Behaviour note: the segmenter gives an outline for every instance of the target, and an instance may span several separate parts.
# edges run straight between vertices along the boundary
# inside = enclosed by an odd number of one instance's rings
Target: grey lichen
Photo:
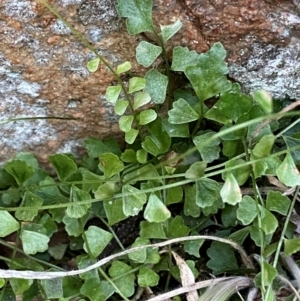
[[[272,93],[273,97],[278,98],[288,97],[292,99],[300,98],[300,45],[299,40],[292,38],[290,44],[283,48],[269,44],[270,45],[265,45],[257,43],[252,44],[253,49],[252,54],[247,61],[243,65],[231,64],[229,67],[231,77],[241,83],[246,92],[252,92],[259,89],[263,89]]]

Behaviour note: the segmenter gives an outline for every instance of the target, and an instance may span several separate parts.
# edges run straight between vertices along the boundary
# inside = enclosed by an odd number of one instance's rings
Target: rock
[[[0,157],[0,163],[12,158],[17,151],[33,151],[42,163],[46,163],[49,154],[57,152],[81,153],[82,138],[91,137],[123,136],[118,129],[117,118],[110,104],[106,102],[104,94],[107,87],[115,81],[108,69],[102,65],[99,71],[92,74],[87,71],[86,64],[95,55],[70,30],[37,0],[2,0],[0,10],[0,117],[2,121],[13,118],[46,116],[55,118],[29,121],[22,120],[2,124],[2,133]],[[300,83],[298,77],[299,64],[298,60],[300,32],[299,1],[277,0],[155,0],[153,10],[155,23],[163,25],[170,24],[179,18],[183,23],[183,27],[177,35],[169,41],[167,47],[170,51],[174,45],[186,46],[199,52],[207,51],[214,42],[221,41],[228,51],[228,60],[231,78],[241,83],[245,91],[250,92],[257,89],[265,89],[272,92],[275,97],[299,98],[300,92]],[[117,0],[47,0],[77,31],[82,33],[93,47],[114,66],[127,60],[133,63],[133,72],[145,71],[135,63],[135,48],[141,39],[155,39],[149,35],[128,36],[124,21],[118,17],[115,8]]]

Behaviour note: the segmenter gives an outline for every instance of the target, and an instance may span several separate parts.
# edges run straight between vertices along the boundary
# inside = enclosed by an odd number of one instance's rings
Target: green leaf
[[[34,224],[26,224],[21,227],[21,233],[20,235],[22,242],[24,252],[28,255],[33,255],[37,253],[38,252],[43,252],[47,250],[48,248],[49,237],[44,234],[46,234],[46,230],[42,225]]]
[[[275,176],[276,175],[276,171],[278,167],[279,167],[282,162],[278,157],[268,157],[263,160],[267,165],[267,170],[265,171],[267,175],[271,175]]]
[[[82,189],[87,192],[88,192],[91,190],[97,190],[99,186],[100,185],[101,185],[104,180],[104,176],[100,176],[91,172],[90,171],[83,168],[79,168],[80,173],[82,174],[82,178],[83,182],[82,185]]]
[[[247,225],[251,224],[256,217],[258,213],[257,211],[257,207],[255,202],[251,197],[246,195],[247,196],[244,196],[239,204],[239,208],[237,210],[237,219],[241,221],[243,225]]]
[[[70,195],[70,197],[71,205],[67,207],[66,212],[67,215],[72,218],[78,218],[83,217],[91,206],[90,202],[86,204],[75,204],[82,201],[86,201],[91,200],[91,196],[87,192],[82,190],[78,188],[73,184],[71,188]]]
[[[107,179],[108,179],[115,175],[119,173],[124,170],[124,165],[122,161],[119,158],[119,157],[114,154],[110,153],[105,153],[101,155],[100,155],[99,159],[100,161],[99,166],[98,164],[99,169],[103,172],[106,178]]]
[[[39,168],[39,164],[37,160],[32,153],[21,152],[16,154],[15,159],[23,161],[35,171],[37,171]]]
[[[115,193],[115,183],[112,181],[108,181],[98,187],[97,190],[94,191],[95,197],[96,198],[101,200],[110,199],[114,197]]]
[[[167,120],[169,119],[163,119],[162,122],[163,130],[170,136],[168,137],[173,137],[188,138],[190,135],[189,130],[189,126],[186,122],[186,124],[172,124]]]
[[[51,236],[56,232],[57,232],[57,225],[53,219],[48,213],[44,213],[40,219],[38,223],[39,224],[43,226],[46,230],[46,235],[50,237]]]
[[[234,206],[226,204],[225,203],[225,208],[223,208],[221,215],[222,225],[227,228],[231,227],[235,227],[237,224],[237,220],[236,216],[237,206],[234,205]]]
[[[224,184],[220,191],[220,194],[222,199],[224,203],[227,203],[231,205],[235,205],[242,201],[242,195],[241,190],[233,174],[232,173],[228,173]]]
[[[149,153],[155,156],[162,154],[168,151],[170,147],[171,143],[171,139],[166,132],[162,130],[162,126],[161,122],[159,118],[158,117],[155,121],[147,125],[148,130],[149,134],[146,137],[144,142],[142,142],[142,146],[144,150],[145,150]]]
[[[138,282],[139,286],[144,287],[152,286],[156,286],[158,283],[159,279],[159,275],[149,268],[144,266],[142,266],[139,271],[138,278]]]
[[[228,70],[227,65],[224,61],[226,56],[226,52],[222,44],[218,42],[213,45],[209,51],[204,54],[200,54],[197,58],[195,64],[192,66],[188,66],[185,70],[185,74],[190,81],[197,95],[201,101],[208,99],[220,93],[225,92],[231,89],[231,83],[225,75],[228,74]]]
[[[159,178],[159,175],[157,171],[153,165],[148,163],[148,164],[141,167],[129,173],[124,176],[124,182],[129,182],[144,181],[145,178]]]
[[[201,208],[209,207],[210,206],[220,198],[220,188],[218,182],[215,181],[208,178],[203,178],[197,181],[196,182],[196,204]]]
[[[4,237],[18,230],[19,228],[19,224],[15,219],[9,212],[0,210],[0,237]]]
[[[15,185],[15,181],[14,177],[10,174],[4,169],[0,169],[0,189],[5,189],[11,186],[13,186]]]
[[[63,293],[62,278],[54,278],[56,279],[39,280],[39,283],[44,295],[47,299],[57,299],[63,297]]]
[[[125,100],[117,100],[114,107],[114,112],[118,115],[123,115],[125,112],[129,104],[129,102]]]
[[[298,170],[290,154],[288,153],[285,158],[284,160],[277,169],[276,172],[278,178],[284,185],[292,187],[299,185],[300,185],[300,175]]]
[[[300,249],[300,238],[295,238],[293,239],[285,239],[284,242],[284,254],[288,256],[293,254],[299,251]]]
[[[188,123],[199,119],[200,117],[198,113],[190,106],[188,102],[181,98],[180,97],[177,101],[173,102],[173,109],[169,110],[168,113],[169,117],[168,121],[172,124],[179,124]]]
[[[131,63],[128,61],[127,61],[123,63],[118,65],[116,71],[117,74],[119,74],[129,71],[131,68]]]
[[[257,158],[263,158],[269,156],[270,153],[272,149],[273,145],[275,141],[275,136],[272,134],[264,136],[263,136],[255,146],[253,150],[252,151],[253,155]]]
[[[39,197],[33,193],[29,191],[26,191],[24,195],[21,203],[19,206],[20,208],[25,207],[32,207],[31,210],[19,210],[15,213],[15,217],[19,220],[24,221],[32,221],[39,211],[38,209],[42,206],[43,202],[43,200]]]
[[[268,210],[277,212],[285,216],[286,216],[290,207],[291,201],[288,197],[282,194],[281,192],[277,191],[269,191],[267,197],[266,203],[266,207]]]
[[[217,242],[212,242],[211,247],[207,250],[207,254],[210,258],[206,266],[212,269],[214,274],[217,274],[232,270],[238,269],[238,265],[236,259],[235,254],[232,248],[228,245],[223,243]]]
[[[133,93],[141,90],[145,88],[146,84],[146,80],[144,78],[138,77],[132,77],[129,81],[129,88],[128,93],[132,94]]]
[[[157,118],[157,114],[155,110],[151,109],[147,109],[149,110],[145,110],[140,113],[139,118],[140,119],[139,122],[140,125],[145,125],[150,123],[156,119]]]
[[[145,263],[145,262],[147,258],[147,249],[140,249],[142,250],[135,251],[129,254],[128,257],[132,260],[138,263]],[[140,246],[147,245],[151,244],[149,239],[138,237],[132,245],[131,248],[137,247]]]
[[[257,90],[259,91],[256,91],[252,94],[254,99],[264,110],[267,114],[269,114],[273,112],[273,101],[271,95],[271,94],[266,91],[262,90]]]
[[[251,169],[252,168],[248,165],[247,165],[231,170],[230,173],[232,173],[235,178],[237,182],[240,186],[244,184],[248,179],[250,175]],[[233,167],[239,165],[243,165],[241,164],[246,163],[245,160],[241,159],[234,159],[227,161],[227,163],[225,165],[225,169]],[[222,179],[225,180],[229,172],[224,172],[222,175]]]
[[[136,50],[136,58],[138,63],[143,66],[147,68],[150,67],[155,60],[162,52],[162,47],[154,45],[146,41],[141,41],[137,47]]]
[[[174,186],[176,187],[169,188],[167,191],[166,204],[167,206],[173,204],[181,202],[183,198],[183,190],[181,186]],[[176,181],[170,181],[169,184],[174,183],[176,183]]]
[[[127,218],[123,211],[123,203],[122,198],[119,198],[112,201],[105,201],[103,202],[104,208],[108,222],[109,225],[113,225]]]
[[[232,120],[219,110],[219,107],[221,103],[221,102],[219,99],[213,106],[213,107],[208,110],[204,115],[205,118],[211,120],[215,121],[221,124],[228,124],[232,122]]]
[[[120,261],[113,261],[111,266],[109,269],[109,274],[112,278],[117,277],[119,277],[119,279],[113,281],[115,285],[122,293],[125,297],[130,297],[134,294],[135,290],[135,274],[133,273],[128,273],[132,270],[131,266],[128,265]],[[120,278],[119,276],[123,274],[126,274],[126,277],[124,277]]]
[[[122,89],[121,85],[116,85],[118,86],[110,86],[107,88],[105,96],[107,101],[113,104],[115,104],[119,96]]]
[[[66,249],[67,250],[69,246],[70,245],[61,243],[54,246],[49,246],[48,252],[51,256],[52,257],[56,260],[62,260],[64,257],[66,253]]]
[[[195,258],[200,258],[200,254],[199,252],[201,247],[205,240],[200,239],[198,240],[188,241],[184,242],[184,251],[188,253],[188,254],[197,257]],[[190,234],[193,235],[198,235],[198,232],[196,231],[194,231]]]
[[[288,149],[298,146],[299,148],[300,144],[300,139],[296,139],[292,137],[286,136],[282,136]],[[291,152],[291,155],[296,165],[300,163],[300,148],[297,149]]]
[[[140,236],[143,238],[165,239],[167,238],[163,228],[163,224],[161,223],[154,223],[156,222],[151,223],[147,221],[142,221],[140,224],[141,231],[140,232]]]
[[[219,146],[220,142],[219,138],[211,140],[211,137],[215,135],[215,132],[209,131],[207,132],[201,133],[193,138],[193,142],[197,148],[204,162],[210,163],[219,158],[219,154],[221,150]],[[207,141],[210,140],[209,144]]]
[[[240,245],[242,245],[249,234],[251,229],[251,226],[249,226],[244,228],[243,228],[231,234],[228,238],[233,241],[239,244]]]
[[[133,144],[135,140],[139,133],[139,131],[135,129],[131,129],[125,133],[125,141],[129,144]]]
[[[102,281],[101,282],[99,278],[88,278],[84,283],[80,289],[80,293],[89,298],[89,300],[98,301],[104,301],[108,299],[113,294],[115,290],[113,286],[109,283],[106,281]]]
[[[78,269],[82,269],[92,265],[96,263],[98,259],[90,257],[88,254],[83,254],[85,255],[80,255],[76,257],[76,261],[78,268]],[[98,273],[97,269],[95,269],[79,275],[80,278],[84,280],[86,280],[90,278],[94,279],[98,279]]]
[[[87,253],[91,252],[91,254],[90,255],[94,257],[98,257],[108,244],[114,236],[111,233],[104,230],[98,227],[94,226],[90,226],[86,232],[85,230],[84,243],[84,249]]]
[[[197,179],[202,178],[205,172],[206,166],[207,168],[207,163],[203,161],[199,162],[196,162],[191,165],[185,173],[185,177],[188,179]]]
[[[195,218],[200,216],[201,210],[199,206],[197,205],[195,196],[196,194],[196,185],[192,185],[194,186],[186,186],[184,192],[185,192],[184,203],[184,214],[187,216],[191,216]]]
[[[153,32],[152,13],[152,7],[153,5],[152,0],[119,0],[117,8],[118,14],[122,17],[129,18],[126,20],[127,28],[129,34],[134,35],[146,31]]]
[[[157,248],[147,248],[147,258],[145,263],[148,264],[157,264],[161,261],[161,257],[159,253],[159,249]]]
[[[142,91],[143,92],[137,92],[134,96],[134,100],[133,109],[135,110],[147,104],[151,101],[151,99],[150,95],[146,92]]]
[[[50,161],[54,167],[61,182],[64,182],[70,175],[74,174],[77,170],[77,166],[75,162],[70,158],[66,155],[62,154],[54,154],[56,155],[51,155],[49,158]]]
[[[128,133],[131,129],[131,128],[134,118],[134,116],[132,115],[127,115],[125,116],[121,116],[118,123],[119,123],[120,130],[126,133],[127,131]]]
[[[87,63],[87,68],[89,72],[96,72],[98,69],[100,62],[100,58],[96,58],[91,60]]]
[[[147,151],[146,151],[142,149],[141,149],[137,151],[136,154],[137,161],[141,164],[143,164],[147,162],[147,158],[148,154]]]
[[[275,278],[278,274],[277,270],[271,265],[265,261],[264,260],[262,269],[264,270],[264,285],[267,286],[272,285],[272,283]],[[262,275],[261,272],[257,274],[254,279],[255,286],[260,287],[262,283],[261,278]],[[273,297],[272,299],[268,299],[267,301],[271,301],[275,299]]]
[[[88,155],[92,158],[98,158],[101,154],[109,152],[113,153],[116,155],[120,155],[121,153],[120,149],[117,143],[114,139],[108,139],[104,141],[99,140],[101,139],[95,138],[88,138],[84,140],[84,146],[87,150],[88,151]]]
[[[19,203],[21,197],[20,195],[20,191],[15,189],[12,187],[8,189],[2,195],[2,200],[3,204],[7,205],[8,206],[12,205],[12,206],[17,204],[18,203]]]
[[[187,236],[190,231],[189,227],[187,227],[184,223],[183,219],[181,216],[177,215],[176,217],[168,219],[167,236],[168,238],[172,238],[181,237]]]
[[[129,163],[136,163],[138,162],[137,159],[135,151],[132,149],[126,149],[121,156],[121,160],[124,162]]]
[[[181,28],[182,26],[181,20],[180,22],[179,18],[176,22],[170,25],[168,25],[164,26],[160,25],[163,42],[165,42],[175,35]]]
[[[266,175],[266,171],[268,167],[267,162],[265,160],[261,160],[252,164],[252,168],[254,173],[255,179],[256,179],[264,175]],[[253,160],[258,159],[253,155],[251,154],[250,156],[250,160]]]
[[[16,296],[18,295],[22,295],[23,293],[29,289],[33,282],[33,280],[29,279],[10,279],[9,282],[13,291]]]
[[[239,140],[235,140],[237,141],[222,141],[222,151],[223,155],[229,158],[232,158],[239,154],[243,152],[243,146],[241,141]]]
[[[275,216],[268,210],[266,208],[260,207],[261,213],[261,222],[262,226],[261,227],[265,234],[273,234],[276,230],[278,226],[278,222]]]
[[[261,247],[262,239],[261,241],[262,230],[258,227],[257,222],[257,220],[254,220],[254,222],[250,232],[251,239],[255,242],[256,246]],[[264,246],[269,245],[271,241],[272,237],[272,235],[265,235],[264,242],[263,240]]]
[[[222,200],[220,196],[211,204],[213,205],[202,208],[201,212],[206,216],[211,216],[209,215],[215,214],[220,210],[218,209],[222,209],[226,206],[225,205]]]
[[[73,291],[78,291],[79,293],[79,289],[82,285],[82,282],[79,277],[64,277],[63,280],[63,286],[64,296],[70,296],[75,292]],[[77,301],[85,301],[80,299]],[[68,301],[70,300],[65,300]]]
[[[172,57],[173,57],[171,68],[174,71],[179,71],[183,72],[187,66],[195,65],[197,59],[199,55],[195,50],[191,51],[186,47],[177,46],[173,48],[173,53]]]
[[[23,186],[26,182],[27,180],[33,176],[34,172],[34,170],[23,161],[19,160],[13,160],[8,162],[7,162],[4,167],[7,172],[12,175],[18,184],[19,186]]]
[[[49,205],[57,203],[59,204],[62,203],[66,203],[69,199],[64,196],[63,196],[57,186],[57,184],[52,178],[48,177],[46,179],[40,182],[40,186],[35,192],[35,194],[42,198],[44,202],[44,205]]]
[[[64,216],[63,220],[62,220],[65,225],[65,228],[68,234],[71,236],[77,237],[83,233],[85,225],[89,217],[89,214],[86,214],[86,215],[79,219],[77,218],[72,218],[67,215]]]
[[[168,76],[164,75],[155,69],[152,69],[147,72],[145,76],[146,82],[146,86],[144,90],[146,92],[150,95],[152,101],[156,104],[160,104],[164,103],[166,97],[166,93],[168,84]]]
[[[143,205],[147,202],[147,197],[145,193],[141,193],[140,190],[130,185],[123,185],[122,189],[122,193],[123,211],[126,216],[135,216],[143,209]]]
[[[252,134],[253,135],[254,133],[258,134],[256,132],[261,125],[262,124],[258,123],[248,126],[247,141],[251,139],[255,142],[259,140],[262,136],[272,134],[272,131],[269,124],[265,125],[262,129],[259,129],[259,134],[253,139]],[[251,120],[260,117],[265,117],[265,111],[258,105],[253,105],[249,112],[249,120]]]
[[[144,217],[147,221],[152,222],[158,223],[163,222],[170,218],[171,217],[171,213],[170,212],[160,199],[153,193],[151,193],[147,204],[144,213]]]
[[[240,86],[238,83],[234,83],[231,90],[230,91],[226,91],[221,95],[220,100],[218,106],[218,110],[224,115],[235,121],[236,121],[243,115],[249,111],[253,105],[253,101],[252,100],[249,96],[242,93],[241,90]]]

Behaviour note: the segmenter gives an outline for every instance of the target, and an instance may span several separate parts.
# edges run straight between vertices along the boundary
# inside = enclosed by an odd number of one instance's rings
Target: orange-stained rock
[[[80,151],[83,139],[87,137],[121,137],[117,122],[118,118],[113,112],[113,108],[105,99],[104,94],[107,87],[115,81],[108,69],[102,65],[99,71],[92,74],[87,71],[86,64],[94,55],[78,38],[41,4],[39,0],[1,0],[0,13],[0,120],[30,116],[69,117],[77,120],[49,119],[30,121],[18,121],[1,125],[0,162],[6,161],[19,151],[33,151],[42,162],[46,161],[49,154],[56,152]],[[186,46],[199,52],[205,52],[214,42],[221,41],[227,50],[231,77],[242,84],[246,91],[263,88],[272,92],[275,97],[288,96],[295,99],[300,96],[299,64],[298,60],[300,31],[299,1],[283,0],[154,0],[153,16],[156,25],[167,25],[179,19],[183,22],[183,28],[167,45],[169,56],[174,45]],[[89,43],[115,67],[126,60],[132,61],[134,72],[145,72],[135,61],[135,49],[141,39],[156,40],[149,34],[133,36],[127,34],[124,20],[117,17],[114,0],[47,0],[71,24],[88,39]]]

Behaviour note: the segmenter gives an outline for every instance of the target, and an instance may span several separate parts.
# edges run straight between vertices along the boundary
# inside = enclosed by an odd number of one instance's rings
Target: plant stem
[[[254,197],[256,206],[257,214],[257,218],[259,231],[260,237],[260,255],[261,275],[261,286],[262,294],[263,296],[265,292],[264,277],[264,255],[263,257],[264,249],[265,245],[264,234],[262,231],[262,223],[258,199],[258,195],[260,195],[256,182],[254,173],[252,167],[250,174],[251,174],[252,184],[254,192]],[[250,162],[250,157],[248,151],[247,143],[245,138],[242,138],[242,141],[244,149],[246,156],[246,160]]]
[[[281,249],[284,239],[285,234],[295,205],[299,193],[300,187],[299,185],[298,185],[295,190],[292,202],[291,202],[289,210],[287,215],[285,221],[283,228],[277,247],[274,259],[272,266],[276,269],[276,267],[278,263],[279,258]],[[271,291],[272,285],[269,285],[266,292],[265,296],[265,300],[268,300]]]

